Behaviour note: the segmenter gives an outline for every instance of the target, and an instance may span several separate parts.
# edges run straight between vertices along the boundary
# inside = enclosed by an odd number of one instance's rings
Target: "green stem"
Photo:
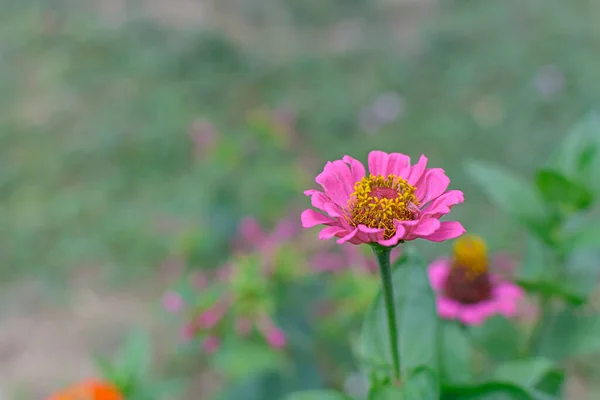
[[[392,354],[395,378],[398,380],[400,379],[400,358],[399,353],[397,327],[393,288],[390,258],[391,248],[381,247],[372,247],[378,261],[383,287],[383,294],[386,308],[388,324],[390,345]]]

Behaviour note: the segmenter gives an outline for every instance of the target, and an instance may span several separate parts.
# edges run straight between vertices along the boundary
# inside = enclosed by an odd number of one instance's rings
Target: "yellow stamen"
[[[487,271],[488,264],[487,247],[483,239],[480,237],[472,235],[467,235],[455,240],[453,252],[453,267],[464,268],[469,278],[473,278]]]
[[[371,175],[356,183],[348,205],[349,209],[348,219],[351,225],[357,227],[360,223],[371,228],[385,229],[384,238],[389,239],[397,232],[392,220],[414,220],[418,215],[418,201],[415,195],[416,188],[400,177],[390,174],[386,178],[380,175]]]

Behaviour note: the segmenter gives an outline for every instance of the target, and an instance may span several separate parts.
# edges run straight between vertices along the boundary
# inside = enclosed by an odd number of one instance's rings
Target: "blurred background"
[[[428,156],[431,165],[445,169],[454,187],[465,191],[467,201],[452,213],[470,231],[485,235],[493,248],[519,250],[519,237],[512,226],[465,177],[462,162],[474,158],[495,161],[526,177],[551,153],[568,129],[594,106],[600,94],[600,1],[508,0],[500,2],[460,0],[0,0],[0,283],[0,389],[7,399],[39,399],[62,384],[94,374],[91,353],[111,353],[132,326],[143,327],[157,337],[158,348],[168,348],[174,340],[170,322],[160,314],[159,297],[177,278],[182,264],[208,269],[225,262],[240,219],[251,214],[269,228],[286,215],[299,225],[298,211],[310,203],[301,192],[314,186],[313,179],[327,161],[350,154],[364,162],[370,149]],[[209,392],[216,382],[198,369],[191,378],[196,395]],[[430,258],[448,249],[448,245],[420,245]],[[578,390],[577,379],[569,384]]]

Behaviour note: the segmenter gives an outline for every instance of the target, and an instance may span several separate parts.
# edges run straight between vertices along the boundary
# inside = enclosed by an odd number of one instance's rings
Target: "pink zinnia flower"
[[[479,325],[493,315],[499,314],[509,317],[514,317],[518,312],[519,301],[524,297],[524,292],[520,287],[496,274],[488,273],[488,262],[486,246],[481,238],[469,236],[460,239],[455,243],[453,256],[452,260],[438,259],[429,265],[428,270],[431,285],[437,295],[437,309],[440,316],[446,319],[456,319],[467,325]]]
[[[308,190],[304,193],[311,197],[312,206],[326,213],[322,214],[311,209],[305,210],[301,216],[302,224],[306,229],[321,224],[327,226],[318,234],[321,240],[338,237],[337,243],[349,242],[354,244],[375,243],[384,246],[396,246],[399,242],[421,238],[438,242],[455,238],[463,234],[465,230],[459,222],[440,222],[439,218],[448,213],[453,206],[464,201],[463,193],[456,190],[446,191],[450,181],[441,168],[426,168],[427,158],[422,155],[417,164],[411,166],[410,157],[399,153],[388,154],[381,151],[372,151],[368,158],[369,176],[362,163],[348,156],[326,164],[322,173],[317,176],[315,180],[323,188],[323,192],[316,190]]]

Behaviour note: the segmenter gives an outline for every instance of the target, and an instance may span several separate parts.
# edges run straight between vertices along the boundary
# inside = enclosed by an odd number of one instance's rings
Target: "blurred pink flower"
[[[518,312],[518,304],[524,297],[524,293],[521,288],[497,274],[489,273],[487,263],[487,254],[484,243],[480,238],[467,236],[460,239],[456,242],[452,261],[442,257],[429,265],[428,270],[430,283],[437,296],[437,308],[439,316],[446,319],[456,319],[467,325],[479,325],[493,315],[500,314],[506,317],[515,317]]]
[[[221,344],[220,340],[217,336],[211,335],[207,337],[206,338],[202,345],[203,350],[209,354],[212,354],[217,351]]]
[[[165,293],[162,300],[163,306],[166,311],[172,313],[177,313],[182,309],[184,305],[184,301],[178,293],[172,291],[168,291],[170,292]]]
[[[285,347],[287,342],[286,336],[284,332],[276,327],[272,327],[266,334],[266,341],[272,348],[277,349],[281,349]]]
[[[388,154],[381,151],[372,151],[367,159],[370,175],[366,175],[365,168],[361,162],[348,156],[326,164],[322,173],[317,176],[315,180],[324,191],[308,190],[304,193],[311,198],[312,206],[322,211],[323,214],[309,208],[301,214],[302,227],[309,228],[319,225],[325,225],[318,236],[322,240],[338,237],[337,244],[349,242],[353,244],[374,243],[387,247],[395,246],[402,241],[413,240],[419,238],[437,242],[455,238],[463,234],[465,230],[459,222],[440,222],[440,218],[449,212],[454,205],[461,203],[464,199],[463,193],[456,190],[447,191],[450,181],[441,168],[426,168],[427,158],[422,154],[417,164],[411,166],[410,157],[399,153]]]
[[[240,223],[238,228],[239,236],[235,243],[235,247],[239,253],[254,252],[259,253],[262,258],[265,273],[272,274],[274,267],[274,260],[281,245],[295,237],[299,232],[300,226],[292,220],[285,218],[279,221],[271,233],[266,233],[261,226],[257,219],[250,217],[246,217]]]
[[[197,318],[196,322],[201,330],[202,329],[207,330],[211,329],[217,325],[228,311],[231,303],[229,301],[221,299],[221,300],[207,310],[203,311]]]
[[[312,258],[310,262],[313,269],[318,272],[336,272],[348,270],[354,270],[358,272],[377,273],[378,269],[378,265],[374,257],[368,257],[360,248],[350,244],[340,245],[342,251],[338,252],[334,250],[325,250],[318,252]],[[394,247],[391,252],[391,256],[392,264],[399,256],[401,251],[401,247]]]

